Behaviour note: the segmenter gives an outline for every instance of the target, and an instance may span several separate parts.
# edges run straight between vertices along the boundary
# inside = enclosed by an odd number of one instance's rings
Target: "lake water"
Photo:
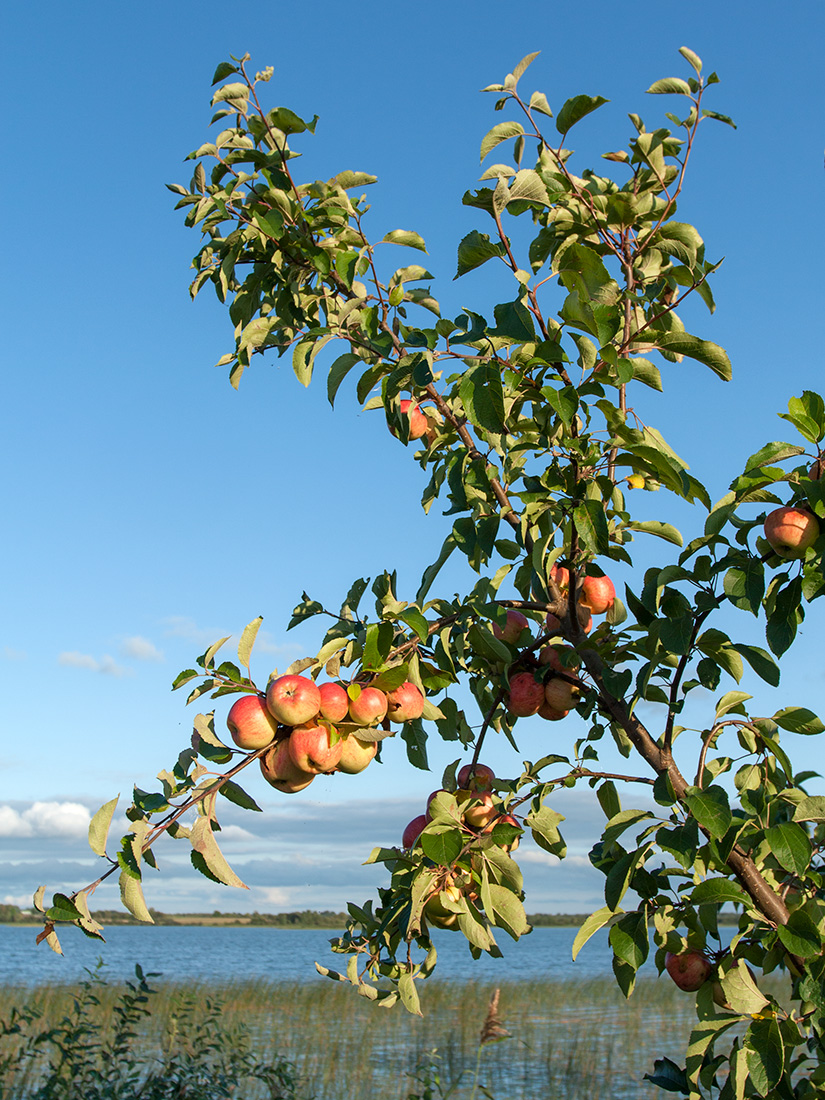
[[[317,977],[314,962],[333,969],[345,970],[347,958],[330,952],[329,941],[335,930],[298,930],[251,927],[161,926],[110,926],[106,931],[106,943],[88,938],[72,926],[63,927],[59,933],[65,955],[59,957],[44,944],[35,945],[38,928],[0,924],[0,985],[36,985],[44,983],[72,983],[85,978],[85,968],[94,968],[99,957],[104,960],[109,981],[133,976],[136,962],[146,971],[160,972],[166,980],[264,979],[287,982]],[[586,944],[574,964],[571,957],[575,928],[538,928],[516,943],[503,933],[496,936],[505,958],[495,960],[484,954],[476,963],[469,954],[465,939],[457,933],[443,932],[435,938],[440,958],[434,980],[495,979],[524,980],[538,978],[565,980],[610,976],[612,955],[604,929]],[[645,967],[655,972],[649,959]]]

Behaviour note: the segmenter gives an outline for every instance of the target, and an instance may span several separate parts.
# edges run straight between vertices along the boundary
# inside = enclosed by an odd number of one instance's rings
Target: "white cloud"
[[[152,661],[163,662],[164,654],[149,640],[140,636],[132,636],[124,639],[120,646],[120,652],[123,656],[132,658],[141,661]]]
[[[22,909],[32,909],[32,894],[6,894],[2,899],[3,904],[14,905]]]
[[[165,628],[164,632],[166,636],[180,638],[206,648],[221,638],[227,635],[227,631],[216,628],[201,628],[191,617],[183,616],[170,616],[161,621]]]
[[[218,835],[219,844],[225,841],[236,842],[242,842],[257,839],[253,833],[240,826],[230,824],[222,827]]]
[[[254,892],[256,899],[260,898],[264,903],[274,905],[289,905],[293,891],[279,887],[257,887]]]
[[[114,658],[109,655],[105,655],[98,660],[91,655],[82,653],[78,651],[63,651],[57,656],[58,663],[63,666],[85,669],[105,675],[119,677],[132,674],[131,670],[117,663]]]
[[[77,838],[86,836],[91,818],[88,808],[77,802],[35,802],[27,810],[19,811],[8,805],[0,805],[0,837],[54,837]]]
[[[23,661],[27,659],[28,655],[24,651],[16,650],[9,646],[4,646],[2,652],[2,659],[9,661]]]
[[[301,648],[297,643],[289,642],[281,644],[276,642],[273,635],[266,631],[260,630],[256,638],[255,646],[253,653],[267,654],[285,657],[292,657],[298,653]]]

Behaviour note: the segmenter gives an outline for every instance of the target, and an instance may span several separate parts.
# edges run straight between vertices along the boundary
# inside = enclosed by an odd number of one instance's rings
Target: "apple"
[[[381,690],[371,687],[363,687],[356,699],[349,698],[349,713],[352,720],[356,725],[363,726],[374,725],[385,717],[388,707],[387,697]]]
[[[485,827],[498,816],[498,810],[489,792],[457,791],[456,798],[459,808],[462,812],[463,821],[473,828],[480,829]],[[461,809],[466,805],[467,809]]]
[[[820,454],[810,467],[809,466],[808,475],[809,479],[814,480],[820,480],[825,473],[825,456]]]
[[[820,532],[818,519],[814,514],[800,509],[786,506],[776,509],[768,515],[764,523],[764,533],[773,550],[781,557],[787,559],[803,558],[806,551],[816,540]]]
[[[421,717],[424,707],[424,697],[416,685],[408,681],[387,693],[387,715],[392,722],[401,723]]]
[[[236,745],[242,749],[253,750],[262,748],[272,743],[277,735],[278,724],[267,709],[264,698],[258,694],[242,696],[234,703],[227,716],[227,726]]]
[[[545,620],[545,625],[547,632],[554,633],[559,633],[561,630],[561,621],[558,616],[552,613],[548,613]]]
[[[427,417],[416,402],[409,399],[404,399],[399,402],[399,407],[402,419],[406,419],[408,423],[408,440],[416,440],[424,436],[428,429],[429,425]],[[391,433],[397,437],[395,430],[390,428]]]
[[[430,896],[425,904],[424,911],[429,922],[440,928],[452,928],[457,924],[458,914],[446,907],[445,900],[455,903],[460,902],[463,893],[456,885],[447,885],[443,890]]]
[[[421,814],[408,823],[404,830],[402,838],[402,845],[404,849],[409,849],[415,844],[428,822],[426,815]]]
[[[546,702],[539,708],[537,713],[540,718],[551,721],[556,721],[565,718],[569,713],[569,709],[562,710],[558,710],[552,707]]]
[[[496,637],[508,644],[515,644],[519,639],[522,633],[529,625],[528,619],[520,612],[512,609],[507,609],[506,624],[503,628],[497,623],[493,623],[493,632]]]
[[[320,701],[320,715],[333,723],[342,722],[347,716],[349,707],[349,698],[343,685],[332,682],[319,684]]]
[[[498,824],[506,824],[521,829],[522,827],[516,818],[512,814],[507,813],[498,815],[484,830],[484,833],[490,833]],[[509,853],[517,849],[520,842],[520,837],[516,837],[508,844],[502,845],[503,850]]]
[[[544,701],[554,712],[564,712],[568,711],[576,706],[580,692],[578,687],[560,678],[551,678],[544,687]]]
[[[525,717],[535,714],[545,700],[545,690],[542,683],[536,681],[532,673],[528,672],[514,674],[510,679],[509,694],[506,704],[508,712],[515,717]]]
[[[693,992],[697,990],[705,983],[712,971],[712,964],[704,953],[694,950],[689,950],[678,954],[667,952],[665,963],[665,968],[677,987],[686,992]]]
[[[607,576],[585,576],[582,581],[578,599],[579,603],[585,606],[594,614],[603,614],[612,606],[616,595],[613,583]]]
[[[320,724],[310,721],[305,724],[293,727],[288,739],[290,756],[295,766],[305,772],[318,774],[332,772],[339,763],[343,748],[343,741],[339,740],[332,744],[332,737],[336,731],[327,724]]]
[[[376,755],[377,749],[377,741],[363,741],[351,733],[340,742],[341,748],[341,753],[337,767],[337,771],[347,774],[357,774],[364,770]]]
[[[289,738],[284,738],[272,744],[259,760],[260,768],[265,780],[271,785],[284,793],[294,793],[307,787],[314,780],[315,775],[302,770],[296,766],[289,753]]]
[[[591,610],[587,605],[578,602],[577,607],[577,618],[580,626],[584,633],[588,633],[592,630],[593,622]]]
[[[319,713],[321,701],[320,689],[311,679],[298,675],[284,675],[270,682],[266,692],[266,705],[272,715],[281,723],[291,726],[297,726],[309,721]]]
[[[629,488],[633,489],[638,488],[644,488],[645,484],[645,479],[642,475],[634,474],[627,477],[626,480]]]
[[[474,765],[469,764],[462,767],[459,771],[457,777],[457,783],[460,788],[475,791],[481,791],[490,790],[496,777],[492,769],[484,764],[478,763]]]
[[[570,575],[569,571],[566,567],[554,565],[549,572],[550,580],[555,583],[563,596],[569,590]]]

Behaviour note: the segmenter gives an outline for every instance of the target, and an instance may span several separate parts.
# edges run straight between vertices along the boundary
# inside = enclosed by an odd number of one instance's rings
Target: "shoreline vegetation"
[[[349,918],[342,912],[308,910],[277,913],[225,913],[218,911],[207,913],[184,913],[170,914],[151,908],[150,912],[156,925],[227,927],[269,927],[279,929],[341,929]],[[535,927],[561,927],[576,928],[582,925],[590,914],[548,913],[527,914],[528,923]],[[42,924],[42,917],[10,904],[0,904],[0,924],[13,924],[35,926]],[[125,910],[97,910],[92,913],[94,918],[107,925],[145,925]],[[733,925],[737,923],[738,913],[719,913],[719,925]]]

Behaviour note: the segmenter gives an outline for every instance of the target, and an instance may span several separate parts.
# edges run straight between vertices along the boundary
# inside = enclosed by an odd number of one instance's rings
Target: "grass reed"
[[[313,981],[297,986],[261,981],[184,985],[161,984],[138,1034],[142,1054],[160,1052],[163,1036],[173,1027],[179,994],[221,1001],[221,1028],[246,1028],[259,1060],[285,1058],[296,1064],[301,1082],[300,1095],[321,1100],[400,1100],[427,1095],[413,1078],[417,1065],[425,1078],[439,1074],[443,1090],[429,1093],[436,1099],[458,1081],[450,1100],[467,1100],[471,1094],[481,1035],[493,987],[489,983],[434,981],[422,992],[423,1020],[399,1010],[381,1010],[340,985]],[[527,981],[494,983],[500,990],[495,1019],[510,1035],[485,1045],[481,1052],[479,1081],[496,1100],[532,1100],[537,1096],[570,1100],[627,1100],[648,1094],[652,1087],[641,1080],[658,1056],[681,1061],[694,1018],[693,999],[665,980],[643,979],[628,1003],[608,978],[569,982]],[[14,1005],[35,1007],[41,1014],[40,1027],[50,1027],[70,1009],[76,986],[0,989],[4,1016]],[[25,1100],[35,1083],[31,1069],[24,1079],[0,1082],[0,1095]],[[121,987],[113,983],[97,990],[101,1021],[110,1016]],[[269,1094],[253,1085],[237,1100],[257,1100]]]

